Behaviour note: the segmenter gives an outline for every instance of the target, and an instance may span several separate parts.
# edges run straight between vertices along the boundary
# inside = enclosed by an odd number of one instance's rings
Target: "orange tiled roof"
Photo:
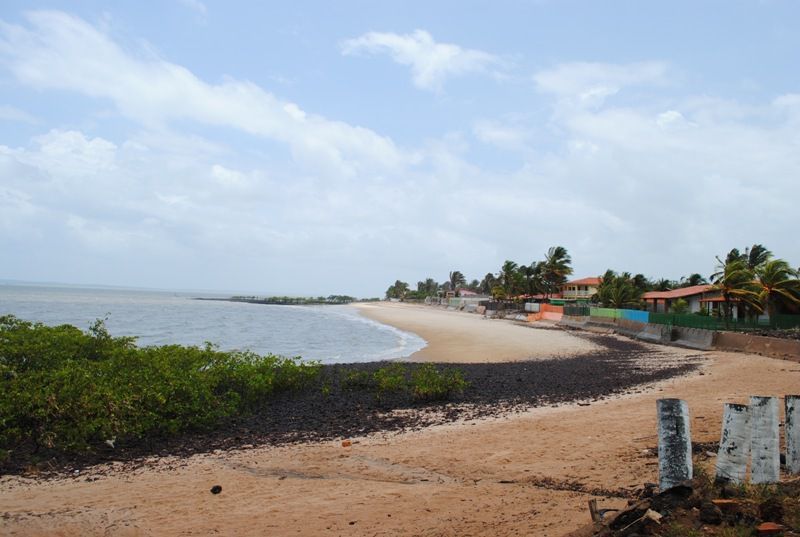
[[[578,285],[597,286],[601,283],[601,278],[597,277],[588,277],[584,278],[567,282],[567,283],[563,285]]]
[[[708,284],[692,286],[689,287],[676,289],[669,291],[655,291],[644,293],[641,297],[646,300],[651,299],[673,299],[691,296],[701,294],[710,291],[713,286]]]

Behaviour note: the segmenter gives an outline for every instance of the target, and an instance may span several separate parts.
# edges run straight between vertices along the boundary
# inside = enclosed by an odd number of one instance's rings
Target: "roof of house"
[[[601,278],[597,277],[589,277],[570,281],[563,285],[578,285],[597,286],[601,283]]]
[[[712,289],[713,285],[705,284],[704,285],[690,286],[691,287],[680,288],[668,291],[655,291],[644,293],[641,297],[646,300],[651,299],[676,299],[701,294],[707,292]]]
[[[472,296],[476,296],[479,294],[477,293],[467,289],[459,288],[458,293],[463,297]]]
[[[541,294],[527,294],[519,295],[513,298],[520,299],[526,299],[543,300],[548,298],[551,299],[563,299],[562,295],[559,293],[554,293],[549,295]]]

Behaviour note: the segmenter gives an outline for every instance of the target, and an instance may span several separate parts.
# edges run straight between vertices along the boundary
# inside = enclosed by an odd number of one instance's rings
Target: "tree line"
[[[634,274],[608,269],[600,278],[597,294],[590,298],[592,302],[609,308],[644,308],[642,294],[652,291],[667,291],[701,285],[710,285],[712,290],[718,291],[723,299],[724,316],[731,317],[734,304],[738,304],[748,317],[764,313],[800,313],[800,269],[793,269],[786,260],[776,258],[763,244],[755,244],[742,251],[735,247],[723,258],[716,256],[716,271],[707,278],[699,273],[693,273],[676,280],[663,278],[651,279],[642,274]],[[564,246],[555,246],[548,249],[543,260],[522,264],[509,260],[505,261],[497,272],[489,272],[481,280],[475,279],[468,282],[463,273],[457,270],[451,271],[447,280],[441,284],[431,277],[417,283],[416,289],[411,289],[408,283],[398,280],[386,290],[386,298],[413,299],[442,296],[450,292],[457,294],[464,289],[499,299],[513,299],[528,295],[541,295],[545,300],[555,294],[573,272],[571,257]],[[688,307],[684,300],[675,300],[672,311],[683,313]]]
[[[558,292],[560,286],[564,284],[573,272],[571,257],[564,246],[552,246],[546,253],[543,260],[535,261],[528,264],[521,264],[507,259],[496,273],[488,272],[481,280],[475,279],[468,282],[463,273],[457,270],[449,272],[448,279],[441,284],[431,277],[418,282],[416,289],[411,289],[408,283],[398,280],[388,288],[385,295],[387,299],[422,299],[446,295],[449,291],[458,294],[462,289],[501,299],[505,299],[521,295],[541,295],[548,297]]]

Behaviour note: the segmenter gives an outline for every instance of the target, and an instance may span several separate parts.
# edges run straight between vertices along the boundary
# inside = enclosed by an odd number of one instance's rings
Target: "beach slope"
[[[524,326],[504,320],[487,319],[479,315],[419,305],[380,302],[382,303],[364,303],[353,305],[366,317],[416,334],[426,340],[428,346],[408,357],[410,361],[453,363],[479,363],[502,362],[572,356],[599,349],[595,344],[572,333],[556,329],[545,323],[540,323],[539,327]]]
[[[657,482],[655,408],[658,397],[678,397],[688,401],[694,442],[718,442],[723,402],[746,402],[750,395],[781,395],[794,392],[800,381],[800,364],[752,355],[702,352],[703,366],[699,372],[634,390],[631,394],[591,402],[587,407],[573,404],[531,410],[503,417],[454,423],[414,431],[315,443],[214,452],[187,458],[156,458],[134,466],[106,465],[51,481],[14,477],[0,478],[0,535],[55,535],[64,536],[239,535],[454,536],[473,535],[502,536],[518,535],[559,536],[589,522],[587,500],[597,497],[601,508],[619,507],[645,482]],[[464,340],[467,347],[484,345],[497,323],[448,312],[434,313],[452,316],[454,329],[441,340]],[[696,352],[670,348],[673,359],[698,359]],[[507,354],[517,360],[529,355],[526,351]],[[448,333],[448,323],[439,323],[435,330]],[[220,495],[209,492],[214,484],[223,487]],[[512,327],[535,334],[544,331]],[[400,328],[413,329],[410,324],[396,323]]]

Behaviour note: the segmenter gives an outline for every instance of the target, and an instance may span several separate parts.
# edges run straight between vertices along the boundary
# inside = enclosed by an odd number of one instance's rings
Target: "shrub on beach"
[[[172,345],[138,348],[132,337],[111,337],[101,320],[84,332],[68,324],[53,327],[21,320],[11,316],[0,316],[0,463],[13,458],[15,453],[40,460],[55,453],[70,454],[88,453],[170,437],[185,432],[211,430],[229,420],[250,414],[270,412],[270,400],[280,393],[299,392],[331,394],[330,378],[322,374],[323,368],[319,363],[249,352],[224,352],[207,343],[204,347]],[[382,400],[402,404],[443,400],[463,391],[467,384],[460,371],[447,369],[441,371],[431,364],[422,365],[395,363],[372,370],[351,370],[340,378],[341,391],[333,395],[345,397],[347,391],[368,392]]]
[[[415,400],[428,401],[441,400],[446,399],[456,393],[462,393],[467,386],[467,382],[459,370],[448,370],[444,372],[440,372],[436,367],[431,364],[426,364],[412,372],[412,390]]]
[[[460,370],[449,369],[442,372],[432,364],[417,365],[411,364],[393,363],[375,371],[372,375],[364,371],[351,371],[345,374],[342,380],[343,388],[350,390],[369,390],[375,392],[378,398],[393,394],[401,393],[409,395],[414,401],[425,402],[445,400],[456,394],[463,393],[468,384]]]
[[[222,352],[209,344],[202,348],[173,345],[158,347],[136,348],[132,337],[110,337],[101,320],[86,333],[68,325],[53,327],[5,316],[0,318],[0,458],[22,444],[30,442],[37,451],[43,448],[72,452],[88,451],[118,441],[173,434],[185,431],[207,429],[226,418],[256,409],[277,392],[303,389],[318,378],[321,365],[290,358],[242,352]]]

